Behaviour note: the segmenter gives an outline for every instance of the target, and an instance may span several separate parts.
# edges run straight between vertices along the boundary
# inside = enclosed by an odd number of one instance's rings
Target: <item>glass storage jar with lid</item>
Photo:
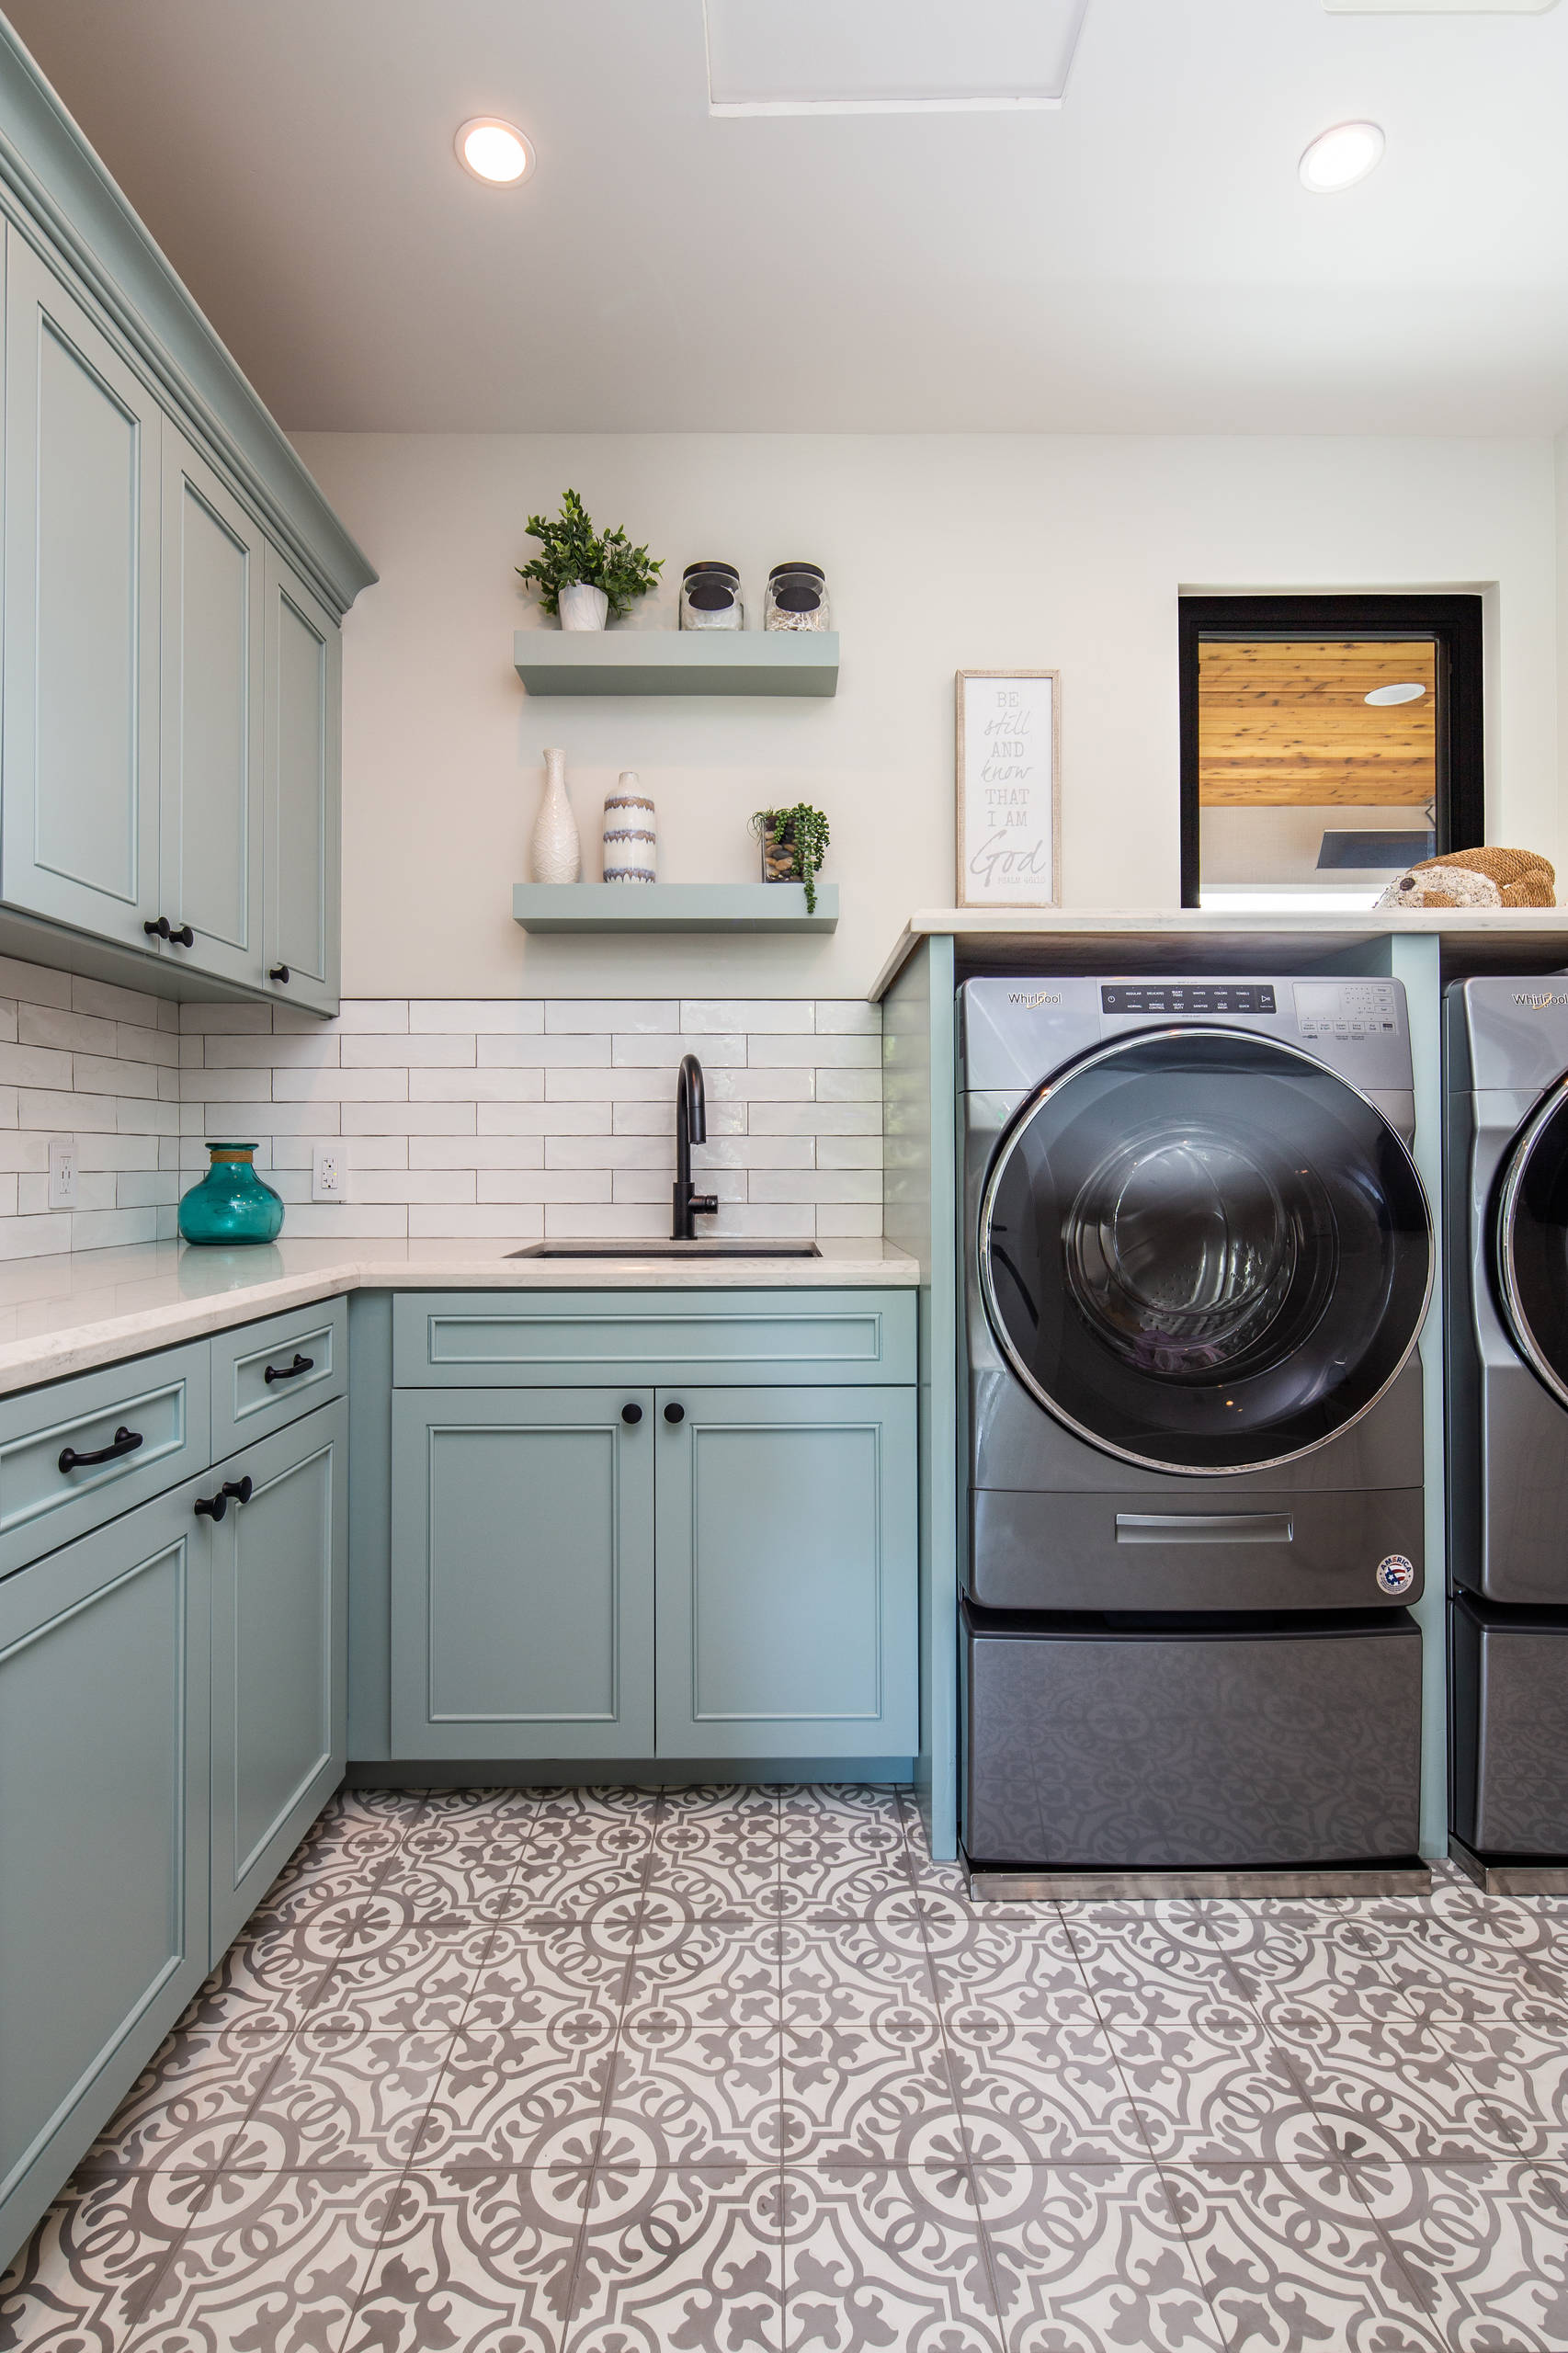
[[[766,630],[827,631],[832,625],[825,575],[822,567],[806,562],[776,564],[769,573],[765,601],[764,625]]]
[[[679,627],[684,630],[703,629],[738,631],[744,629],[744,609],[740,594],[740,576],[737,568],[726,563],[706,560],[687,564],[683,574],[679,609]]]

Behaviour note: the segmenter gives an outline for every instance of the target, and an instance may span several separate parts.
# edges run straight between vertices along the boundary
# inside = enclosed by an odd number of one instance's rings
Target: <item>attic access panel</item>
[[[1183,598],[1181,603],[1183,904],[1214,907],[1369,907],[1395,872],[1439,850],[1475,846],[1482,838],[1480,598],[1459,597]]]
[[[957,9],[947,0],[705,0],[710,113],[722,116],[990,111],[1054,108],[1061,105],[1088,0],[972,0]]]

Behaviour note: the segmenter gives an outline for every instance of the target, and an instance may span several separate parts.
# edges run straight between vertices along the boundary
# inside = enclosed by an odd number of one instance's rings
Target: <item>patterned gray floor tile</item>
[[[1129,1995],[1101,1995],[1105,2030],[1151,2150],[1158,2159],[1279,2158],[1294,2154],[1312,2132],[1312,2119],[1297,2080],[1255,2009],[1231,1995],[1162,1989],[1141,1999]]]
[[[1148,2158],[1149,2143],[1102,2020],[1074,1963],[1072,1975],[1064,1974],[1060,1946],[1049,1937],[1035,1949],[1026,1930],[987,1928],[985,1954],[966,1946],[960,1967],[949,1953],[933,1955],[933,1971],[953,2081],[968,2144],[977,2161],[1028,2168],[1060,2163]],[[981,1957],[990,1960],[990,1975],[978,1972]]]
[[[1335,2017],[1313,2005],[1270,1998],[1258,2006],[1315,2117],[1315,2149],[1305,2139],[1288,2154],[1302,2161],[1312,2156],[1357,2164],[1392,2155],[1426,2163],[1462,2162],[1513,2154],[1518,2147],[1519,2122],[1498,2099],[1483,2092],[1445,2049],[1436,2030],[1413,2018],[1369,2018],[1355,2012]]]
[[[454,1929],[425,1926],[410,1928],[399,1922],[390,1929],[385,1941],[350,1951],[332,1969],[305,2012],[311,2024],[364,2037],[397,2031],[422,2036],[459,2028],[494,1932],[490,1924],[465,1922]]]
[[[1087,1983],[1068,1933],[1053,1912],[1040,1921],[1018,1922],[975,1911],[928,1913],[923,1920],[925,1946],[931,1957],[937,1995],[945,2006],[970,2001],[998,2001],[1013,2010],[1033,1999],[1075,1994],[1091,2002]]]
[[[1568,2344],[1568,2170],[1520,2163],[1425,2167],[1391,2164],[1358,2172],[1357,2182],[1411,2281],[1439,2340],[1457,2353],[1560,2353]]]
[[[228,2147],[224,2170],[276,2172],[392,2171],[412,2161],[427,2109],[444,2074],[452,2037],[449,2031],[423,2034],[393,2030],[359,2039],[335,2033],[299,2035],[283,2047],[245,2122]]]
[[[142,2328],[114,2347],[114,2353],[241,2353],[241,2348],[266,2348],[266,2353],[324,2353],[342,2340],[389,2214],[398,2176],[342,2170],[325,2174],[222,2174],[211,2178],[204,2203],[159,2279]]]
[[[782,2177],[784,2347],[792,2353],[869,2353],[869,2347],[910,2348],[910,2353],[1000,2353],[1002,2339],[971,2183],[961,2163],[891,2166],[833,2165],[789,2169]]]
[[[289,2040],[278,2035],[264,2037],[231,2029],[215,2033],[176,2031],[165,2042],[81,2163],[81,2174],[153,2169],[215,2172],[225,2164],[255,2099],[267,2083]]]
[[[159,2172],[78,2180],[62,2193],[0,2280],[0,2346],[13,2353],[119,2353],[147,2313],[175,2251],[211,2188],[211,2177]]]
[[[783,2353],[783,2259],[781,2178],[775,2170],[735,2166],[654,2168],[601,2163],[593,2175],[564,2345],[569,2353]]]
[[[229,1950],[193,1997],[178,2024],[183,2028],[213,2032],[253,2018],[268,2020],[273,2026],[294,2027],[304,2022],[335,1963],[335,1950],[324,1956],[307,1922],[257,1938],[241,1939]]]
[[[553,2167],[529,2172],[494,2169],[479,2172],[422,2166],[397,2184],[382,2237],[345,2340],[345,2353],[416,2353],[416,2348],[448,2348],[464,2353],[557,2353],[563,2340],[589,2181],[586,2170]]]
[[[927,1958],[881,1938],[877,1920],[842,1922],[833,1931],[812,1935],[787,1926],[780,1936],[782,2150],[788,2165],[858,2161],[878,2164],[949,2159],[961,2150],[962,2139],[948,2052]]]
[[[600,2128],[611,2076],[618,2015],[597,2025],[593,2041],[574,2030],[585,2023],[581,2013],[562,2013],[531,2029],[459,2034],[452,2042],[423,2119],[413,2161],[424,2171],[439,2165],[531,2169],[556,2163],[588,2166],[599,2154]]]
[[[1222,2339],[1169,2195],[1155,2166],[1125,2165],[1028,2169],[975,2166],[975,2190],[1006,2353],[1219,2353]]]
[[[1239,2353],[1309,2353],[1309,2348],[1344,2348],[1344,2353],[1440,2353],[1442,2341],[1425,2311],[1416,2288],[1340,2169],[1252,2165],[1180,2165],[1165,2168],[1165,2182],[1228,2347]]]
[[[737,1938],[710,1921],[690,1921],[679,1940],[633,1961],[619,2030],[613,2079],[606,2114],[606,2145],[619,2164],[661,2168],[675,2165],[767,2165],[779,2155],[782,2038],[778,1958],[765,1928]]]

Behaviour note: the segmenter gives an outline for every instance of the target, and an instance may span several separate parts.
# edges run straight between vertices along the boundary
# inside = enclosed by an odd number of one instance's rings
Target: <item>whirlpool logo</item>
[[[1057,1006],[1062,1004],[1062,998],[1061,993],[1042,992],[1029,993],[1010,993],[1009,1003],[1015,1006],[1026,1009],[1033,1009],[1042,1006]]]
[[[1514,1001],[1517,1006],[1533,1010],[1541,1010],[1557,1005],[1568,1005],[1568,993],[1555,992],[1543,992],[1536,994],[1520,993],[1516,995]]]

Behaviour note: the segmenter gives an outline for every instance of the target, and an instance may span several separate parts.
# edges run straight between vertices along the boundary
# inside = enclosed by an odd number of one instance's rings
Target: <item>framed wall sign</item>
[[[1060,904],[1060,674],[1047,671],[961,671],[956,674],[957,902],[958,906],[1047,907]]]

